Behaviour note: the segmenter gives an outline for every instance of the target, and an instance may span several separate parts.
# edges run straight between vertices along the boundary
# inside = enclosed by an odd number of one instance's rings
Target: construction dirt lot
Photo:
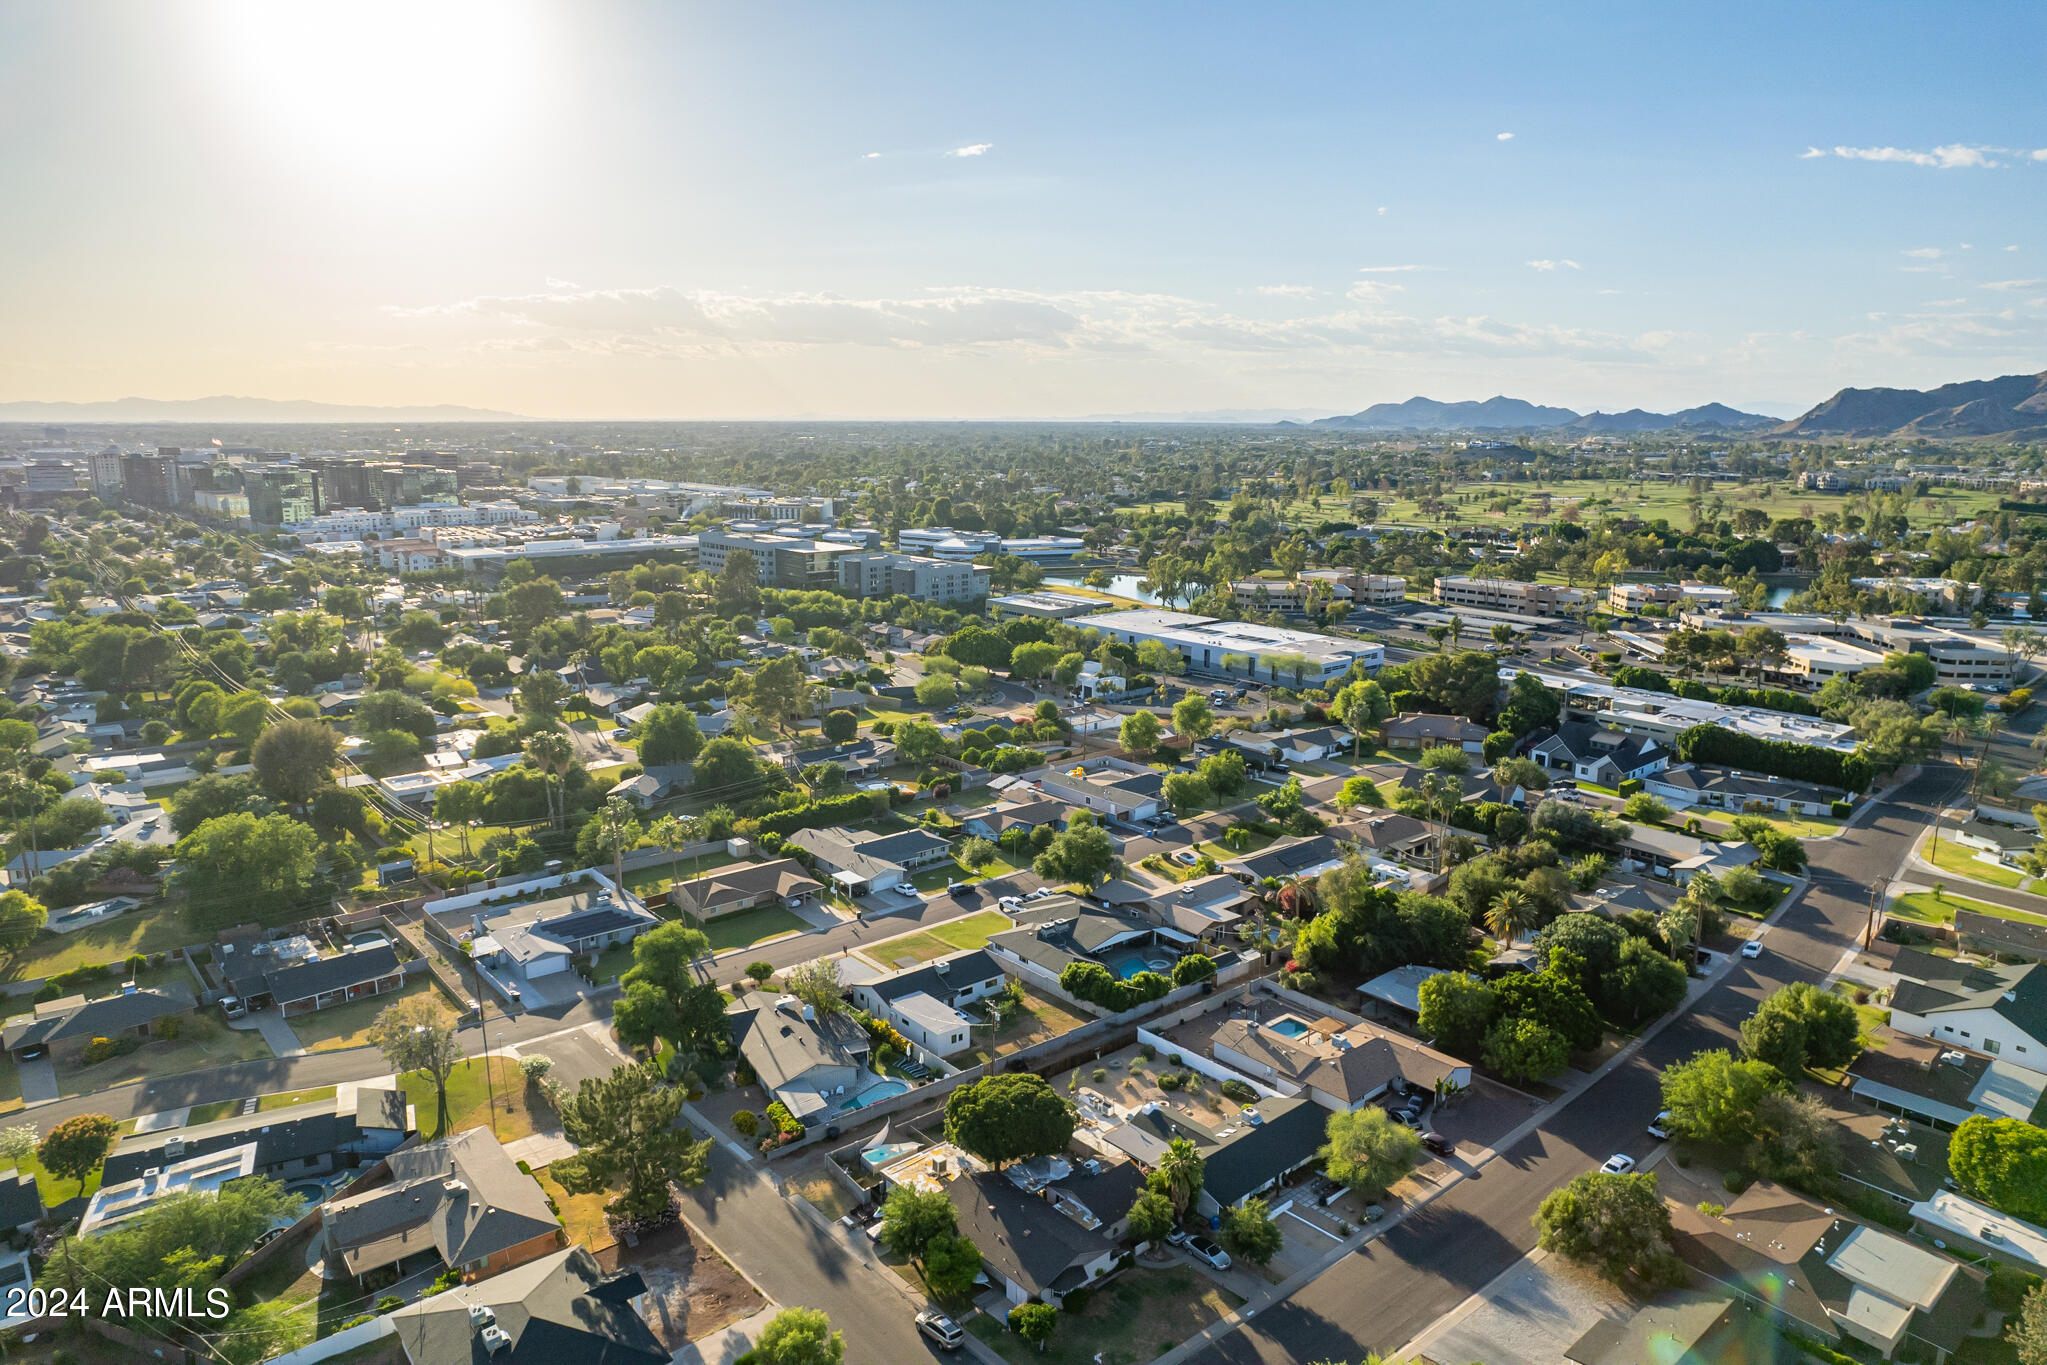
[[[623,1252],[622,1268],[639,1271],[650,1290],[645,1319],[661,1344],[672,1352],[692,1341],[748,1317],[765,1306],[765,1300],[715,1251],[697,1246],[685,1226],[679,1225],[643,1240],[638,1247]]]

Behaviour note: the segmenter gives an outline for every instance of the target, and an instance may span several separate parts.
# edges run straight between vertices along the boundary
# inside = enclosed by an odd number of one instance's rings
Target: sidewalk
[[[689,1343],[676,1350],[671,1357],[672,1365],[727,1365],[755,1347],[762,1332],[780,1310],[772,1305],[741,1321]]]

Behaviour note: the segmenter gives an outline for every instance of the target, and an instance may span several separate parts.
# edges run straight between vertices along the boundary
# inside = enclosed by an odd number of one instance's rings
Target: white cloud
[[[1409,273],[1439,270],[1443,268],[1417,264],[1400,264],[1396,265],[1369,266],[1356,268],[1359,274],[1382,274]]]
[[[1980,287],[1987,290],[1998,291],[2018,291],[2032,289],[2047,285],[2047,279],[2031,278],[1984,283]]]
[[[1546,272],[1553,272],[1560,269],[1580,270],[1581,266],[1574,260],[1563,258],[1561,259],[1543,259],[1529,260],[1526,264],[1537,271]]]
[[[1994,168],[2004,164],[1994,159],[1994,154],[2004,153],[2007,149],[1975,145],[1954,143],[1941,145],[1925,151],[1889,146],[1867,147],[1834,146],[1833,155],[1844,159],[1901,163],[1942,169],[1963,168]]]
[[[1800,154],[1800,159],[1812,159],[1825,158],[1828,154],[1826,150],[1809,145],[1805,151]]]
[[[2020,249],[2019,245],[2014,243],[2006,245],[2001,249],[2007,252],[2015,252]]]
[[[1388,208],[1382,205],[1377,207],[1376,211],[1379,216],[1383,216],[1387,214]]]
[[[1344,296],[1352,302],[1363,304],[1376,304],[1383,303],[1391,293],[1403,291],[1403,286],[1384,281],[1367,279],[1354,282]]]
[[[1262,296],[1298,298],[1305,299],[1315,297],[1321,292],[1312,286],[1288,284],[1256,286],[1254,292]]]
[[[956,158],[965,158],[982,156],[992,149],[994,144],[990,142],[984,142],[957,147],[946,155]]]
[[[881,157],[882,153],[875,151],[864,154],[863,159],[877,159]]]
[[[1513,140],[1516,135],[1512,132],[1501,132],[1496,135],[1496,140],[1502,142]]]
[[[1943,249],[1936,247],[1924,247],[1913,249],[1908,249],[1903,252],[1906,256],[1919,259],[1933,260],[1941,258],[1945,253]]]
[[[2047,147],[2034,150],[2027,154],[2029,159],[2036,161],[2047,161]]]

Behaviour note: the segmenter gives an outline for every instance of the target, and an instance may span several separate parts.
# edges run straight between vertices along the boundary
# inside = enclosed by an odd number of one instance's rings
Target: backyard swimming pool
[[[880,1081],[864,1090],[859,1094],[843,1102],[839,1108],[843,1111],[856,1110],[878,1102],[907,1092],[910,1087],[905,1081],[889,1079]]]
[[[1106,957],[1102,960],[1120,979],[1128,980],[1141,972],[1149,970],[1165,975],[1170,973],[1172,966],[1171,960],[1162,956],[1153,956],[1141,951],[1132,950]]]
[[[1309,1028],[1304,1022],[1290,1016],[1284,1016],[1266,1025],[1273,1031],[1288,1037],[1298,1037],[1308,1032]]]

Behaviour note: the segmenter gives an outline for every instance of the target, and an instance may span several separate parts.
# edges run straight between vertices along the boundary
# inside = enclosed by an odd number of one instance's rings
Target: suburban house
[[[1736,867],[1754,865],[1762,854],[1753,844],[1711,841],[1639,823],[1632,825],[1620,848],[1624,867],[1685,885],[1701,870],[1717,877]]]
[[[547,901],[533,908],[533,913],[517,922],[486,925],[481,915],[476,916],[470,944],[471,959],[489,967],[507,970],[526,981],[567,971],[577,957],[592,957],[610,947],[626,944],[661,923],[660,919],[630,900],[620,900],[606,890]]]
[[[669,903],[683,907],[705,920],[765,905],[778,905],[792,910],[812,903],[823,887],[800,863],[789,857],[762,863],[731,864],[706,875],[677,883],[671,890]]]
[[[1155,1168],[1174,1138],[1193,1140],[1204,1160],[1204,1185],[1195,1207],[1207,1218],[1219,1217],[1222,1210],[1278,1186],[1286,1177],[1317,1160],[1326,1136],[1327,1111],[1313,1099],[1303,1095],[1261,1101],[1214,1127],[1187,1112],[1147,1104],[1102,1136],[1144,1168]]]
[[[74,1061],[93,1038],[146,1038],[156,1034],[163,1020],[192,1011],[195,1002],[189,988],[175,982],[143,990],[128,981],[119,992],[93,1001],[76,994],[36,1004],[32,1013],[12,1017],[0,1031],[0,1045],[19,1062],[30,1050],[47,1049]]]
[[[1213,944],[1242,920],[1251,898],[1241,883],[1229,875],[1219,873],[1195,878],[1116,907],[1146,917],[1156,924]],[[1093,892],[1092,898],[1109,905],[1103,894],[1111,883]]]
[[[579,1245],[560,1249],[482,1281],[464,1284],[393,1310],[385,1320],[409,1365],[469,1365],[473,1360],[505,1365],[567,1365],[587,1361],[613,1365],[665,1365],[672,1357],[643,1319],[638,1305],[649,1290],[638,1271],[607,1274],[588,1249]]]
[[[1341,1112],[1355,1110],[1385,1094],[1396,1081],[1433,1091],[1441,1080],[1467,1089],[1472,1082],[1469,1065],[1408,1038],[1363,1024],[1348,1025],[1335,1019],[1287,1014],[1267,1022],[1238,1018],[1224,1020],[1211,1035],[1210,1050],[1213,1060],[1284,1094],[1305,1094],[1324,1109]]]
[[[176,1129],[134,1134],[119,1141],[103,1166],[103,1183],[116,1186],[167,1169],[179,1161],[252,1144],[256,1147],[250,1173],[286,1180],[345,1169],[393,1151],[414,1132],[413,1116],[400,1090],[363,1085],[338,1090],[336,1095],[278,1109],[239,1115]]]
[[[881,1171],[885,1189],[903,1186],[944,1193],[954,1206],[959,1234],[970,1239],[981,1253],[987,1274],[1013,1305],[1039,1300],[1057,1306],[1075,1291],[1096,1284],[1114,1269],[1121,1255],[1117,1241],[1130,1206],[1142,1190],[1142,1175],[1129,1161],[1089,1162],[1076,1169],[1062,1157],[1024,1163],[999,1173],[947,1142],[900,1157]]]
[[[806,1125],[832,1112],[859,1093],[870,1077],[865,1067],[872,1047],[864,1028],[847,1014],[834,1012],[819,1019],[814,1008],[789,995],[777,996],[753,990],[727,1009],[733,1035],[741,1056],[755,1072],[763,1088]]]
[[[1677,1253],[1696,1274],[1786,1319],[1790,1328],[1828,1343],[1847,1340],[1869,1346],[1890,1360],[1910,1343],[1912,1353],[1943,1361],[1981,1323],[1988,1305],[1983,1273],[1897,1236],[1845,1219],[1769,1181],[1757,1181],[1716,1216],[1708,1216],[1683,1199],[1667,1198]]]
[[[1643,779],[1669,765],[1670,753],[1659,740],[1585,722],[1572,722],[1560,726],[1557,732],[1533,746],[1528,755],[1538,765],[1580,780],[1611,788],[1628,779]]]
[[[2039,964],[1966,964],[1910,947],[1898,951],[1893,967],[1899,979],[1890,999],[1890,1027],[1899,1033],[1923,1037],[1943,1045],[1982,1053],[2032,1071],[2047,1073],[2047,968]]]
[[[1956,1246],[1959,1253],[1976,1257],[1989,1256],[2016,1265],[2035,1275],[2047,1272],[2047,1229],[2012,1216],[1948,1189],[1936,1189],[1909,1209],[1916,1230],[1925,1237]]]
[[[213,1194],[230,1182],[254,1176],[258,1147],[252,1140],[239,1145],[183,1158],[136,1179],[114,1184],[104,1184],[92,1196],[78,1226],[80,1237],[97,1236],[147,1212],[169,1199],[183,1194]]]
[[[2047,1091],[2047,1076],[2007,1059],[1963,1050],[1939,1039],[1906,1035],[1886,1026],[1875,1030],[1876,1046],[1866,1047],[1847,1068],[1853,1097],[1881,1113],[1896,1115],[1941,1131],[1951,1131],[1972,1116],[2028,1119]]]
[[[1460,716],[1425,713],[1403,713],[1382,723],[1380,738],[1384,747],[1423,749],[1440,746],[1455,746],[1470,754],[1482,754],[1487,729]]]
[[[405,973],[394,948],[387,940],[327,957],[274,966],[252,954],[240,958],[230,979],[231,988],[253,1009],[275,1002],[287,1018],[369,996],[398,990],[404,985]]]
[[[787,838],[788,844],[807,852],[847,896],[860,897],[901,887],[918,870],[943,863],[951,856],[948,841],[918,828],[886,834],[831,828],[798,830]]]
[[[1002,804],[970,814],[963,821],[964,832],[1000,843],[1011,831],[1021,829],[1028,835],[1041,827],[1062,828],[1071,814],[1073,807],[1065,801],[1047,797],[1036,798]]]
[[[607,791],[607,796],[623,796],[643,810],[651,809],[658,801],[687,789],[694,768],[690,763],[647,766],[639,775],[623,779]]]
[[[1352,747],[1353,737],[1349,731],[1326,726],[1318,728],[1286,731],[1261,737],[1272,746],[1280,758],[1289,763],[1318,761],[1332,755],[1342,755]]]
[[[1065,767],[1049,766],[1020,775],[1045,795],[1104,815],[1125,820],[1144,819],[1159,812],[1164,774],[1143,765],[1111,757],[1090,757]]]
[[[950,1057],[970,1047],[975,1019],[962,1012],[964,1006],[1000,993],[1007,977],[986,949],[975,949],[895,972],[854,985],[854,1001],[868,1013],[888,1021],[913,1044],[940,1057]]]
[[[359,1280],[368,1273],[432,1251],[447,1268],[461,1270],[463,1281],[481,1280],[555,1252],[563,1246],[566,1234],[536,1179],[519,1168],[487,1129],[478,1128],[388,1155],[389,1182],[359,1194],[327,1201],[322,1210],[326,1253]]]
[[[1706,1365],[1710,1362],[1739,1362],[1743,1365],[1794,1365],[1811,1359],[1778,1332],[1774,1318],[1765,1309],[1728,1295],[1688,1289],[1667,1292],[1623,1318],[1602,1317],[1564,1351],[1564,1359],[1572,1365]]]
[[[1389,862],[1433,863],[1446,832],[1441,825],[1393,812],[1374,812],[1338,826],[1334,832],[1337,838],[1354,843],[1361,852]]]
[[[1419,991],[1422,983],[1431,977],[1441,974],[1444,969],[1420,964],[1402,964],[1366,981],[1357,988],[1367,1014],[1375,1011],[1408,1021],[1416,1020],[1420,1010]]]
[[[1981,952],[2011,955],[2036,961],[2047,960],[2047,926],[1997,917],[1957,907],[1955,911],[1954,928],[1962,946]]]
[[[1084,961],[1098,962],[1122,980],[1146,970],[1169,976],[1175,961],[1195,946],[1193,938],[1126,911],[1099,908],[1068,896],[1053,896],[1030,904],[1017,915],[1019,927],[991,936],[985,949],[1008,974],[1064,994],[1057,981],[1067,965]]]
[[[896,746],[891,742],[862,737],[850,743],[791,751],[782,756],[782,764],[792,777],[814,766],[829,763],[838,764],[849,777],[865,777],[893,764],[896,760]]]
[[[1834,803],[1847,797],[1845,791],[1705,764],[1694,763],[1668,767],[1642,778],[1645,790],[1677,808],[1705,808],[1736,812],[1763,810],[1795,815],[1820,816],[1829,814]]]
[[[1323,871],[1342,865],[1345,857],[1344,849],[1334,836],[1327,834],[1282,838],[1260,851],[1222,863],[1224,871],[1247,883],[1254,883],[1270,878],[1285,880],[1316,877]]]

